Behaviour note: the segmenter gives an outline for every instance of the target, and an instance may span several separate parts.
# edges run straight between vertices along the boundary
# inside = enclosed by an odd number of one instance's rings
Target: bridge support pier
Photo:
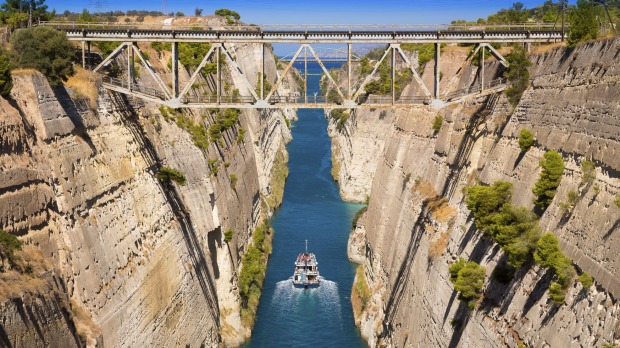
[[[132,43],[126,43],[127,51],[127,80],[128,88],[131,93],[132,90],[133,71],[134,59],[133,54]]]
[[[480,61],[481,75],[481,94],[484,90],[485,74],[485,48],[486,47],[482,46],[480,52],[481,56]]]
[[[82,54],[82,66],[85,70],[86,68],[86,54],[85,45],[85,41],[83,41],[81,42]]]
[[[174,99],[178,98],[179,94],[179,90],[178,65],[178,42],[172,42],[172,94]]]
[[[441,43],[437,42],[436,44],[435,42],[435,59],[434,80],[434,97],[435,99],[439,99],[440,95],[440,80],[441,70],[440,68],[441,64],[440,59]]]

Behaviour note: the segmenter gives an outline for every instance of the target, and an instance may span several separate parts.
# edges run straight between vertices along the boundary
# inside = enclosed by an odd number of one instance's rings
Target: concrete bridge
[[[101,24],[55,23],[39,23],[66,32],[68,39],[82,43],[83,66],[87,66],[92,41],[120,42],[120,46],[92,70],[99,72],[123,52],[127,53],[127,76],[123,79],[104,77],[103,84],[105,88],[171,107],[225,108],[405,108],[419,104],[429,104],[439,107],[465,99],[502,91],[506,86],[503,80],[487,82],[482,78],[479,86],[473,86],[446,96],[440,96],[441,58],[441,43],[466,44],[476,44],[476,49],[465,64],[469,64],[476,54],[480,53],[480,69],[484,70],[484,56],[487,49],[501,63],[507,67],[508,63],[502,55],[489,44],[494,43],[518,43],[523,44],[556,42],[564,39],[565,32],[544,24],[528,24],[505,26],[355,26],[239,26],[217,29],[190,27],[134,26]],[[339,97],[339,102],[331,102],[322,97],[288,95],[279,95],[277,90],[295,62],[306,62],[310,61],[318,63]],[[265,46],[278,43],[299,44],[299,49],[289,58],[283,72],[268,92],[264,89]],[[170,42],[172,49],[172,87],[168,87],[145,58],[137,42]],[[401,47],[402,44],[421,44],[433,44],[435,48],[435,63],[433,93],[424,84],[416,69]],[[255,90],[229,50],[230,45],[243,43],[259,45],[262,57],[258,91]],[[354,44],[380,44],[386,47],[381,58],[375,62],[372,71],[354,91],[352,83],[352,66],[358,58],[351,51]],[[341,59],[348,66],[346,88],[340,88],[323,64],[331,59],[319,56],[312,46],[316,44],[346,44],[346,58]],[[179,84],[179,69],[178,44],[188,42],[209,43],[211,47],[184,87]],[[397,98],[394,86],[397,58],[410,70],[423,95]],[[216,63],[216,90],[213,96],[203,97],[192,97],[187,94],[199,76],[203,67],[210,62]],[[365,95],[364,87],[375,78],[379,66],[391,55],[391,94],[386,96]],[[236,74],[246,87],[238,97],[225,96],[222,92],[220,56],[229,64],[231,73]],[[158,84],[159,90],[144,88],[134,82],[133,62],[136,54],[143,66]],[[307,69],[302,74],[305,83],[308,76]]]

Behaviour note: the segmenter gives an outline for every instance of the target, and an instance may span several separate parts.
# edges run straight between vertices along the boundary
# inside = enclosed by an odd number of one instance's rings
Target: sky
[[[203,15],[212,14],[215,9],[226,8],[237,11],[240,15],[243,22],[251,24],[399,24],[446,24],[455,19],[475,20],[481,17],[485,18],[500,9],[509,7],[516,1],[488,0],[342,0],[338,1],[324,0],[301,1],[297,0],[200,0],[193,1],[179,0],[122,0],[47,0],[46,2],[50,9],[56,9],[58,13],[67,10],[80,13],[85,7],[92,12],[98,11],[129,10],[145,10],[162,11],[164,2],[166,3],[166,12],[180,11],[192,16],[196,8],[204,9]],[[527,9],[542,4],[545,0],[521,0]]]

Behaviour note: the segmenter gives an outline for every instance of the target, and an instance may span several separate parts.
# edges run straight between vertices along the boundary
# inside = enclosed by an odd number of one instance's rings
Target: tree
[[[240,21],[240,14],[235,11],[223,8],[224,9],[219,9],[214,12],[215,15],[226,17],[231,17],[238,21],[239,19]]]
[[[469,302],[470,308],[480,296],[484,283],[486,272],[485,268],[473,261],[469,261],[462,266],[458,273],[456,281],[454,283],[454,289],[460,293],[459,299]]]
[[[203,10],[204,9],[196,8],[194,14],[195,12],[195,16],[200,17],[198,16],[202,16]]]
[[[534,136],[532,132],[525,128],[524,128],[520,131],[519,140],[519,146],[522,152],[526,152],[530,149],[534,142]]]
[[[0,4],[0,9],[9,14],[9,15],[19,13],[25,15],[25,22],[31,17],[33,22],[40,21],[44,21],[49,20],[53,16],[53,12],[51,13],[47,11],[48,7],[45,3],[45,0],[6,0],[1,6]]]
[[[0,50],[0,95],[4,97],[8,96],[13,86],[11,74],[11,66],[8,54],[2,50]]]
[[[87,9],[83,9],[82,13],[80,15],[77,20],[78,23],[87,23],[96,22],[96,19]]]
[[[553,266],[552,255],[554,255],[561,251],[559,245],[557,238],[551,233],[545,233],[540,239],[537,244],[537,249],[534,255],[535,262],[546,268],[550,268]]]
[[[437,115],[434,120],[432,126],[434,133],[435,134],[439,133],[443,123],[443,118],[441,115]]]
[[[2,261],[2,270],[4,270],[4,265],[5,261],[8,261],[10,265],[14,265],[15,257],[14,253],[22,249],[22,242],[15,236],[4,231],[0,229],[0,258]]]
[[[489,228],[495,221],[495,215],[511,197],[512,189],[512,183],[501,181],[496,181],[490,186],[478,185],[465,189],[466,197],[465,202],[467,207],[473,214],[475,219],[476,227],[481,230],[489,233]]]
[[[533,201],[535,205],[543,211],[550,205],[555,195],[557,188],[560,184],[565,167],[562,157],[559,153],[553,150],[550,150],[545,153],[540,163],[543,169],[538,180],[535,185],[533,192],[537,197]]]
[[[511,86],[505,90],[505,92],[511,105],[515,108],[526,89],[529,87],[529,77],[530,77],[528,68],[530,67],[532,63],[527,57],[527,53],[523,47],[519,46],[514,46],[512,52],[506,57],[509,65],[503,76],[507,79]]]
[[[15,68],[36,69],[45,75],[52,86],[56,86],[67,80],[67,77],[73,75],[74,72],[71,60],[74,53],[74,47],[67,38],[65,33],[60,32],[48,27],[34,27],[16,31],[11,38],[11,60]]]
[[[573,47],[580,42],[594,39],[598,37],[598,25],[594,5],[591,1],[585,0],[578,0],[576,8],[569,14],[569,20],[571,24],[571,28],[567,42],[569,47]]]
[[[158,180],[168,183],[172,181],[177,183],[182,186],[186,184],[186,179],[184,175],[179,171],[175,169],[167,167],[161,167],[158,172],[156,176]]]
[[[458,274],[460,270],[465,266],[466,260],[461,257],[449,267],[450,279],[450,281],[454,284],[455,284],[458,278]]]

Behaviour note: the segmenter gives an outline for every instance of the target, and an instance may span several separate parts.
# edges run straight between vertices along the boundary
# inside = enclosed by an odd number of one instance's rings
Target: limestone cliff
[[[52,345],[57,346],[198,346],[237,345],[249,335],[249,329],[241,323],[236,278],[241,266],[240,261],[256,225],[272,211],[265,201],[273,192],[271,178],[275,160],[285,152],[284,144],[291,139],[286,119],[294,116],[291,112],[240,112],[238,125],[223,132],[220,140],[201,148],[179,120],[183,118],[209,126],[216,119],[205,110],[162,115],[159,107],[101,89],[97,91],[95,109],[78,91],[63,87],[50,88],[44,76],[36,72],[14,72],[14,87],[10,101],[0,100],[0,228],[18,236],[30,248],[40,251],[48,262],[40,271],[55,274],[58,295],[44,294],[54,281],[30,291],[5,294],[0,305],[1,326],[0,339],[5,345],[20,346]],[[188,181],[184,186],[159,181],[155,176],[162,165],[180,170]],[[256,47],[234,47],[244,69],[255,72],[257,61],[251,57]],[[275,63],[271,57],[266,63],[268,79],[275,80]],[[233,230],[234,238],[228,244],[224,239],[224,230]],[[229,75],[232,87],[241,89]],[[2,286],[12,286],[9,278]],[[35,299],[23,301],[24,295]]]
[[[352,236],[350,250],[358,260],[362,253],[365,283],[372,294],[356,314],[356,320],[371,346],[456,346],[515,347],[520,343],[533,347],[600,346],[605,343],[615,344],[620,336],[618,273],[618,240],[620,209],[613,202],[620,194],[617,156],[619,143],[620,91],[620,40],[603,40],[582,45],[572,50],[561,47],[533,56],[532,83],[513,113],[505,97],[487,98],[439,110],[445,121],[439,133],[434,135],[431,125],[438,111],[422,107],[396,113],[387,136],[372,135],[384,139],[383,152],[376,158],[345,158],[343,162],[377,161],[372,181],[369,206]],[[476,230],[471,216],[464,203],[462,189],[479,181],[487,184],[501,179],[514,183],[512,203],[532,208],[532,188],[540,173],[539,160],[548,149],[560,150],[567,167],[554,201],[541,218],[540,226],[558,236],[563,249],[579,269],[594,275],[596,286],[584,290],[579,282],[572,283],[563,306],[554,305],[547,297],[551,274],[537,265],[518,269],[510,283],[501,283],[491,274],[504,262],[502,250]],[[448,266],[461,256],[485,266],[487,275],[482,299],[472,314],[465,303],[459,302],[449,278]],[[355,144],[357,140],[348,138],[369,129],[379,116],[375,113],[364,118],[351,116],[334,141],[341,154],[358,157],[364,152],[342,151],[346,143]],[[523,127],[535,132],[536,144],[525,154],[519,149],[518,134]],[[592,184],[582,184],[580,164],[587,159],[596,162],[596,178]],[[574,208],[565,209],[568,191],[579,192]],[[453,86],[473,84],[473,75],[465,72]],[[347,177],[350,166],[341,165],[340,177]],[[487,71],[491,76],[500,73],[490,62]],[[456,75],[444,74],[444,80]]]

